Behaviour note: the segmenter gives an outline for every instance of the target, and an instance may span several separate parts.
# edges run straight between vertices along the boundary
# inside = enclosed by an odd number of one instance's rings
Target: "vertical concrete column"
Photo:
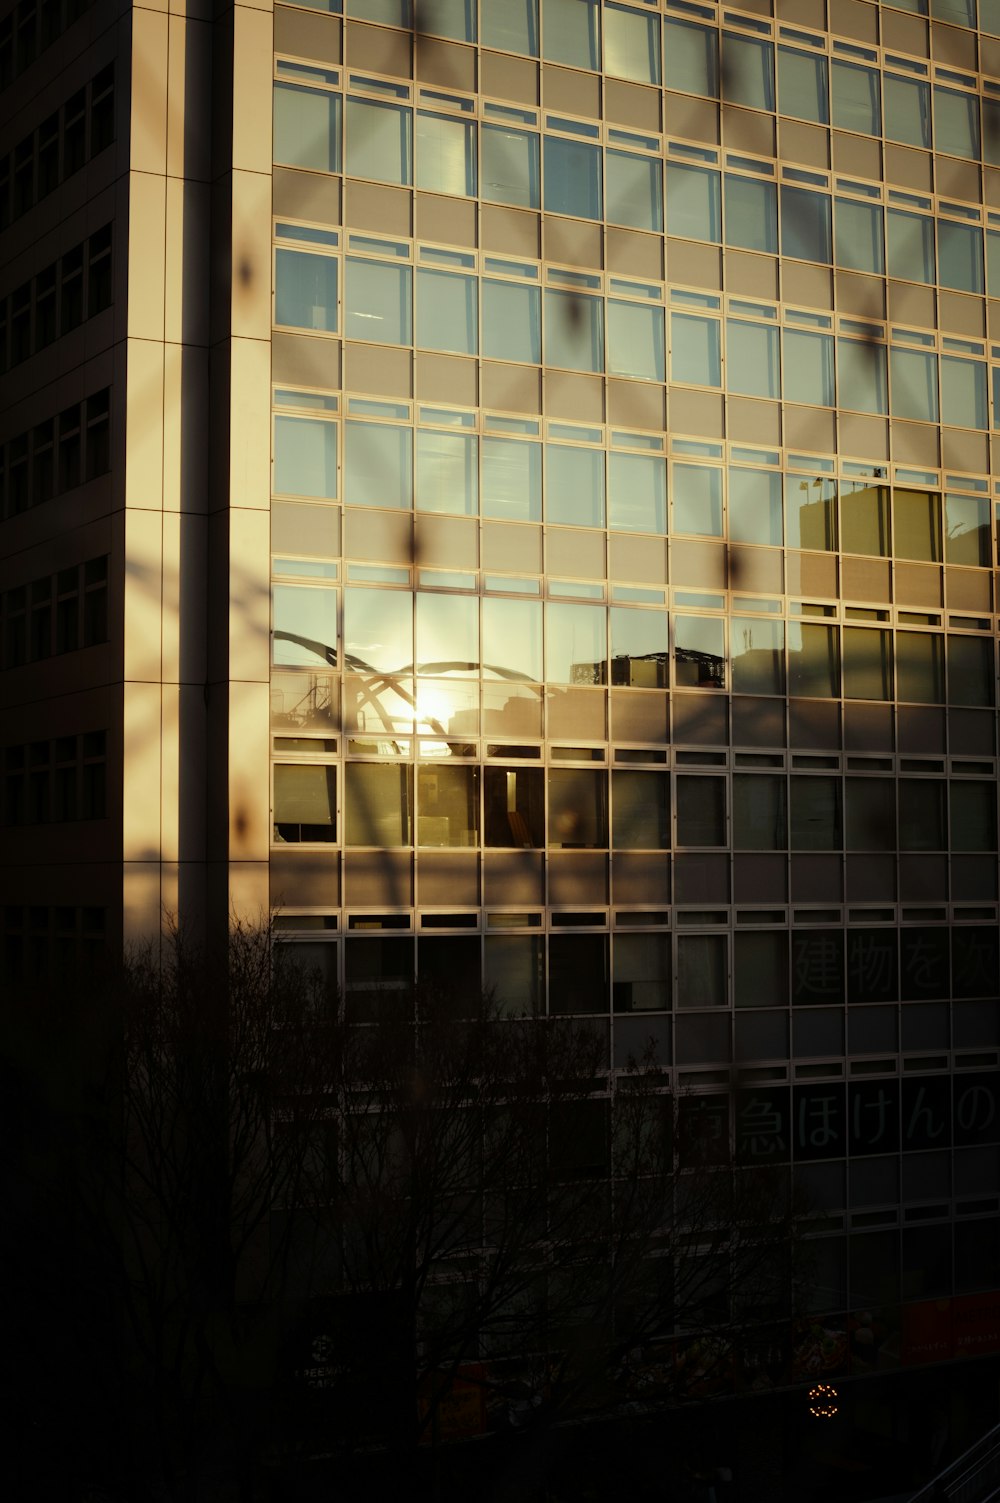
[[[197,923],[204,908],[205,830],[205,621],[207,500],[211,103],[212,26],[208,3],[177,5],[174,0],[147,0],[131,8],[130,111],[126,204],[119,254],[126,256],[124,507],[123,832],[123,898],[125,939],[158,934],[166,917]]]
[[[212,193],[215,232],[212,325],[213,475],[210,506],[210,685],[212,761],[210,850],[211,880],[210,912],[215,926],[222,915],[255,919],[266,914],[268,903],[269,809],[270,447],[271,209],[273,10],[269,3],[237,4],[216,19],[216,154]],[[224,151],[219,113],[226,95],[231,137]]]

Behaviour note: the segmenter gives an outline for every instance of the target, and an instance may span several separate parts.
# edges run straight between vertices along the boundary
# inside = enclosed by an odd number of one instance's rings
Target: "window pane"
[[[478,844],[478,769],[470,766],[422,765],[417,768],[417,845],[468,849]]]
[[[540,203],[539,140],[538,135],[485,123],[482,127],[482,196],[485,200],[527,208],[538,208]]]
[[[836,128],[876,136],[881,135],[881,121],[879,76],[876,70],[834,60],[832,64],[831,84],[832,88],[832,123]]]
[[[933,219],[889,208],[887,216],[888,272],[891,277],[931,284],[935,279]]]
[[[546,678],[557,684],[603,684],[606,680],[606,659],[608,655],[608,628],[604,606],[581,606],[553,601],[546,606]]]
[[[722,471],[717,468],[674,462],[672,472],[673,531],[704,536],[721,537],[723,530]]]
[[[545,513],[547,521],[579,526],[603,527],[605,512],[604,452],[600,450],[549,444],[545,450]]]
[[[340,123],[341,101],[339,96],[325,91],[301,87],[285,83],[275,83],[274,88],[274,122],[273,159],[275,163],[331,172],[340,171]]]
[[[412,434],[409,428],[350,421],[345,424],[345,499],[348,504],[411,509],[413,494],[412,463]]]
[[[790,809],[791,849],[796,850],[821,850],[838,849],[841,845],[841,779],[831,777],[813,777],[792,776],[791,780]]]
[[[546,679],[552,682],[575,684],[602,684],[606,682],[607,637],[606,613],[603,607],[556,602],[546,604]]]
[[[945,791],[943,782],[937,780],[901,778],[898,782],[899,836],[900,849],[907,851],[944,851],[947,847],[945,812]]]
[[[416,118],[416,187],[446,194],[474,196],[476,192],[476,153],[475,124],[418,110]]]
[[[730,635],[732,666],[732,687],[734,692],[754,694],[783,694],[785,685],[784,664],[784,623],[761,617],[733,617],[730,624]]]
[[[664,312],[661,307],[646,307],[639,304],[609,299],[607,307],[608,374],[661,382],[665,381]]]
[[[841,546],[844,552],[885,557],[890,553],[889,492],[888,487],[867,485],[863,482],[843,481],[840,485],[840,510]]]
[[[612,844],[617,849],[641,849],[664,850],[670,847],[670,818],[669,775],[665,773],[649,773],[615,769],[612,773]]]
[[[848,777],[846,781],[845,822],[846,848],[851,851],[888,851],[896,848],[896,820],[895,815],[896,793],[893,779]]]
[[[786,784],[785,777],[738,774],[733,775],[733,847],[738,850],[783,850],[787,844]]]
[[[837,198],[835,202],[835,258],[838,265],[853,270],[880,276],[884,271],[884,256],[882,211],[879,206],[861,203],[851,199]]]
[[[716,30],[673,19],[666,19],[664,25],[664,80],[666,88],[711,97],[718,96],[718,40]]]
[[[336,840],[336,769],[331,766],[316,766],[276,764],[274,770],[273,838],[275,842],[332,842]]]
[[[603,300],[572,293],[545,289],[545,364],[592,372],[601,372],[604,365]]]
[[[275,257],[275,322],[279,325],[332,332],[337,330],[337,276],[338,264],[335,258],[279,248]]]
[[[599,17],[597,0],[545,0],[543,7],[543,55],[547,60],[572,66],[594,70],[600,68],[600,46]]]
[[[987,378],[986,365],[980,362],[958,359],[943,355],[941,359],[941,421],[949,425],[981,429],[988,428]]]
[[[720,320],[673,312],[671,316],[672,340],[671,377],[673,381],[716,387],[721,386],[721,325]]]
[[[721,197],[720,174],[714,171],[668,163],[666,170],[667,212],[667,233],[674,236],[717,243],[722,239],[721,220]]]
[[[345,272],[345,333],[348,338],[406,345],[412,343],[412,271],[410,267],[347,257]]]
[[[609,1004],[608,983],[608,938],[604,935],[563,935],[552,935],[549,940],[549,1009],[552,1014],[581,1013],[607,1013]],[[566,1178],[579,1179],[582,1173],[605,1175],[607,1135],[602,1103],[584,1102],[582,1114],[574,1109],[571,1123],[559,1133],[560,1152],[565,1154],[566,1168],[558,1170]],[[596,1114],[591,1111],[592,1106],[599,1107]]]
[[[347,127],[346,170],[350,175],[403,185],[412,182],[412,111],[406,107],[349,98],[346,105]]]
[[[612,451],[609,458],[608,526],[617,530],[663,534],[666,530],[666,460],[660,456],[635,455]]]
[[[990,504],[989,499],[969,496],[945,495],[945,527],[946,561],[955,564],[989,567],[991,561]]]
[[[347,14],[367,21],[406,27],[412,25],[412,0],[347,0]]]
[[[547,211],[561,213],[581,218],[598,219],[602,218],[601,171],[601,148],[583,142],[554,136],[545,136],[544,141],[544,207]]]
[[[277,415],[274,424],[274,489],[275,493],[333,499],[337,496],[337,424],[309,419]]]
[[[685,935],[678,939],[678,984],[677,1005],[681,1008],[725,1007],[727,1003],[727,956],[725,935]]]
[[[915,420],[936,422],[938,418],[937,358],[934,354],[894,347],[890,349],[891,403],[893,416]]]
[[[933,562],[941,562],[941,498],[938,494],[926,492],[893,490],[893,526],[894,552],[898,557]]]
[[[931,147],[930,110],[930,92],[928,84],[904,79],[887,74],[884,80],[885,124],[885,136],[889,140],[926,149]]]
[[[644,688],[666,688],[668,683],[668,636],[667,615],[665,611],[642,611],[625,607],[612,607],[610,613],[611,643],[611,680],[613,684]]]
[[[675,682],[680,687],[725,688],[724,623],[719,619],[682,615],[674,618]]]
[[[781,546],[782,538],[782,514],[781,475],[777,472],[731,467],[729,471],[729,536],[732,541]]]
[[[827,195],[783,185],[781,189],[781,253],[785,255],[820,263],[832,262],[831,225],[831,200]]]
[[[949,634],[946,640],[948,679],[948,702],[954,704],[992,706],[994,702],[994,654],[992,640],[985,638],[956,636]]]
[[[835,551],[837,546],[836,505],[836,482],[823,477],[809,479],[788,475],[785,482],[785,498],[787,541],[789,547],[822,551]]]
[[[421,22],[426,32],[462,42],[476,42],[476,0],[433,0],[433,4],[421,7]]]
[[[479,615],[477,599],[463,596],[418,592],[416,596],[416,664],[418,675],[439,675],[451,672],[462,675],[477,674],[480,660],[479,645]]]
[[[778,47],[778,109],[783,114],[819,124],[828,124],[829,117],[826,65],[826,59],[797,49]]]
[[[830,698],[839,696],[840,686],[839,642],[836,628],[790,621],[788,625],[788,690],[790,695]]]
[[[750,250],[777,254],[777,195],[774,183],[761,182],[725,173],[725,236],[727,244]]]
[[[896,635],[896,658],[897,696],[902,701],[921,703],[944,703],[944,638],[939,634],[898,631]]]
[[[490,936],[486,938],[484,951],[486,991],[491,995],[501,1016],[532,1017],[544,1009],[544,992],[543,939],[539,936]]]
[[[1000,298],[1000,232],[987,232],[986,239],[987,281],[987,291],[992,298]]]
[[[532,56],[538,56],[538,0],[504,0],[504,4],[486,4],[481,7],[481,41],[484,46]]]
[[[886,350],[884,346],[871,342],[837,338],[837,380],[839,404],[847,408],[874,414],[885,414],[888,410],[888,391]]]
[[[997,839],[996,788],[990,782],[952,781],[949,786],[950,801],[950,843],[952,851],[997,851]]]
[[[773,327],[730,319],[726,320],[728,386],[730,391],[744,395],[777,399],[780,395],[779,330]]]
[[[391,673],[410,668],[413,656],[412,599],[410,593],[399,591],[380,591],[349,588],[344,591],[344,644],[345,660],[349,668]]]
[[[934,142],[936,151],[976,160],[980,155],[978,104],[978,95],[966,94],[935,86],[934,91]]]
[[[606,154],[606,173],[607,191],[606,218],[610,222],[644,230],[663,232],[663,195],[661,163],[659,159],[609,149]]]
[[[383,847],[405,846],[412,843],[412,767],[389,764],[350,762],[345,765],[345,832],[347,845]]]
[[[604,770],[596,771],[581,769],[550,769],[548,776],[549,810],[548,844],[557,848],[582,849],[607,847],[607,775]]]
[[[677,780],[677,844],[681,846],[720,846],[726,844],[726,781],[720,777],[678,775]]]
[[[545,842],[544,825],[544,774],[541,768],[502,768],[487,766],[484,770],[484,843],[491,847],[542,848]]]
[[[272,597],[272,661],[277,666],[331,667],[337,665],[337,590],[283,585],[274,585]]]
[[[786,328],[783,335],[785,392],[794,400],[820,406],[835,406],[834,385],[834,344],[832,335],[807,333]]]
[[[615,1012],[626,1012],[669,1009],[671,997],[670,941],[668,935],[650,934],[615,934],[613,945],[613,1004]]]
[[[477,288],[476,278],[418,268],[416,275],[416,319],[417,343],[420,347],[462,354],[476,354],[478,345]]]
[[[542,681],[542,607],[539,601],[486,597],[482,604],[484,674],[508,677],[513,680],[528,680],[538,682]]]
[[[725,85],[725,97],[728,102],[771,111],[775,109],[773,50],[772,43],[753,40],[730,33],[723,33],[723,62]]]
[[[473,516],[478,513],[478,441],[475,435],[419,429],[416,436],[416,505],[418,509],[455,515]]]
[[[484,280],[482,284],[483,351],[488,358],[528,362],[539,365],[541,359],[540,290],[535,287],[524,287],[508,282]]]
[[[984,290],[982,231],[978,228],[959,224],[941,218],[938,222],[938,258],[939,280],[943,286],[956,290],[982,294]]]
[[[659,19],[658,15],[643,15],[639,12],[610,4],[604,6],[604,68],[609,75],[639,82],[658,85],[661,81]]]
[[[788,936],[783,931],[740,932],[735,936],[734,955],[734,1005],[739,1008],[786,1007],[788,1003]],[[761,1152],[766,1154],[772,1151],[775,1145],[765,1137]],[[754,1143],[753,1123],[751,1119],[749,1142]],[[783,1056],[787,1051],[780,1045],[777,1053]]]
[[[982,120],[983,130],[982,135],[983,157],[986,162],[992,165],[1000,164],[1000,103],[995,100],[983,98],[982,103]]]
[[[843,680],[845,698],[884,700],[892,698],[892,641],[890,632],[845,627],[843,637]]]
[[[487,436],[482,441],[483,460],[482,469],[482,513],[487,517],[523,521],[540,521],[542,513],[541,446],[538,442],[523,442]]]

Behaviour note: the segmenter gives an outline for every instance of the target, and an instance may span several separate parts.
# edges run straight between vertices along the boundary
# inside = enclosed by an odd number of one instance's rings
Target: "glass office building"
[[[486,986],[512,1014],[589,1015],[607,1031],[609,1066],[623,1066],[648,1040],[744,1157],[791,1160],[828,1233],[819,1242],[823,1308],[927,1299],[996,1282],[998,1157],[997,852],[992,407],[1000,365],[1000,80],[1000,4],[959,0],[891,6],[840,0],[745,5],[445,0],[412,11],[406,0],[347,0],[346,16],[274,10],[272,662],[273,892],[280,929],[309,943],[360,1017],[375,987]]]
[[[119,316],[94,393],[111,390],[112,477],[102,512],[112,588],[108,711],[69,727],[46,701],[7,746],[13,849],[38,849],[29,793],[32,748],[73,732],[107,731],[107,908],[128,933],[210,890],[223,911],[275,908],[278,932],[328,975],[358,1018],[380,989],[489,989],[509,1014],[585,1016],[606,1032],[609,1070],[654,1044],[675,1088],[695,1096],[708,1132],[746,1159],[791,1163],[815,1214],[818,1307],[835,1312],[975,1295],[1000,1284],[1000,1166],[995,538],[1000,341],[1000,0],[754,0],[734,7],[684,0],[328,0],[239,6],[213,22],[136,9],[112,48],[131,83],[112,150],[130,193],[113,204]],[[70,406],[62,395],[5,431],[7,622],[53,546],[36,509],[16,502],[21,437]],[[3,283],[9,388],[66,344],[30,354],[20,269]],[[32,926],[20,875],[6,911],[15,950]],[[53,250],[94,263],[93,224]],[[210,43],[224,64],[211,91],[200,59]],[[8,189],[17,204],[19,146],[11,142]],[[44,326],[44,285],[26,315]]]

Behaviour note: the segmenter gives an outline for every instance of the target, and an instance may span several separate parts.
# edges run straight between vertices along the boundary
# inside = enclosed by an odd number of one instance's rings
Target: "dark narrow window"
[[[79,619],[80,609],[79,586],[79,569],[75,566],[58,572],[57,580],[55,652],[60,654],[77,650],[79,643]]]
[[[92,158],[105,149],[114,139],[114,65],[110,64],[96,75],[91,84],[90,140],[90,157]]]
[[[86,474],[88,481],[110,470],[110,390],[106,388],[87,399]]]
[[[56,111],[46,119],[39,128],[38,135],[37,197],[40,200],[56,189],[60,179],[60,124],[59,115]]]
[[[71,489],[80,484],[81,476],[81,428],[80,405],[77,404],[63,411],[59,420],[58,489],[60,493]]]
[[[35,279],[35,327],[34,348],[36,352],[52,343],[57,338],[57,263],[53,263],[38,274]]]
[[[64,335],[79,325],[84,318],[83,246],[77,246],[66,252],[61,260],[60,332]]]
[[[105,226],[90,237],[88,249],[89,260],[87,318],[92,317],[110,306],[112,299],[112,255],[111,224]]]
[[[46,578],[32,582],[30,588],[30,661],[44,660],[52,655],[52,621],[51,578]]]
[[[86,89],[80,89],[66,103],[63,110],[63,177],[68,177],[77,171],[84,165],[86,158]]]
[[[38,505],[50,500],[54,493],[55,474],[54,451],[54,423],[52,419],[48,419],[34,427],[32,438],[31,505]]]

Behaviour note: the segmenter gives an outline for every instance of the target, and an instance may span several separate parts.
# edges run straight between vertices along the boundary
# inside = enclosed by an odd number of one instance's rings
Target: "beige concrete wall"
[[[208,472],[207,410],[209,338],[211,87],[213,29],[209,6],[152,0],[131,9],[131,109],[128,122],[127,229],[128,252],[124,317],[125,442],[121,529],[124,583],[122,855],[125,938],[157,933],[166,915],[196,922],[203,907],[205,843],[205,578]]]
[[[213,732],[223,743],[213,745],[210,779],[209,868],[209,911],[216,922],[224,907],[230,916],[256,920],[268,911],[269,792],[268,759],[269,658],[271,218],[271,84],[273,41],[272,5],[236,4],[215,30],[231,50],[231,150],[224,156],[216,139],[212,223],[228,226],[228,244],[216,245],[217,280],[214,287],[212,369],[213,441],[218,445],[210,496],[208,633],[210,644],[209,690]]]

